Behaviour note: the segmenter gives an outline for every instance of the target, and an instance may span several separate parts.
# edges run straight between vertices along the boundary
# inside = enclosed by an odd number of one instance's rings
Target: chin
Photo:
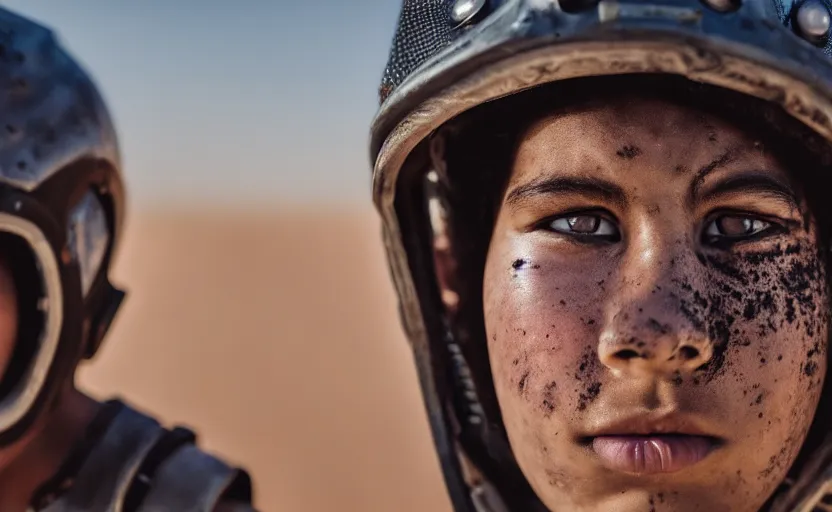
[[[727,489],[723,486],[680,484],[666,483],[662,485],[635,486],[611,489],[604,485],[602,489],[584,488],[579,495],[574,493],[575,489],[540,489],[533,487],[541,500],[551,512],[659,512],[663,511],[684,512],[758,512],[768,495],[756,500],[748,499],[748,495],[753,493],[751,489]]]

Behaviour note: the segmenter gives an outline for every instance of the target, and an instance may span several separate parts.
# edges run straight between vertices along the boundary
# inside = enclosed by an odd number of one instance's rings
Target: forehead
[[[716,116],[697,109],[663,100],[637,97],[619,97],[556,110],[533,122],[521,133],[515,160],[514,177],[531,166],[538,172],[542,166],[562,168],[574,164],[586,167],[591,164],[600,167],[618,167],[619,163],[650,162],[672,165],[683,164],[693,166],[699,162],[708,163],[718,154],[728,150],[764,160],[768,167],[777,165],[771,157],[756,149],[762,147],[753,135]]]
[[[586,141],[587,135],[602,139],[619,140],[614,136],[640,136],[644,138],[671,138],[675,136],[699,136],[712,139],[714,134],[735,139],[750,139],[749,136],[736,127],[713,115],[695,108],[678,104],[663,100],[629,96],[601,100],[580,105],[562,108],[552,112],[531,124],[522,134],[521,143],[527,145],[550,137],[555,134],[574,142]]]

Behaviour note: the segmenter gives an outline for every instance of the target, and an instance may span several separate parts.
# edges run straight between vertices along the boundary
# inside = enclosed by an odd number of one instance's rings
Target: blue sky
[[[376,92],[391,40],[400,3],[396,0],[365,0],[350,2],[331,0],[237,0],[233,1],[203,0],[3,0],[0,4],[49,26],[94,76],[113,112],[120,137],[133,208],[145,208],[171,202],[184,205],[209,201],[217,204],[275,206],[314,202],[357,204],[369,201],[368,126],[376,107]]]

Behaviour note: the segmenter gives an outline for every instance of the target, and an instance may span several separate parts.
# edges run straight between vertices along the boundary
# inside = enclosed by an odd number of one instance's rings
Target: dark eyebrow
[[[770,172],[755,170],[729,176],[707,188],[706,190],[693,192],[692,198],[696,200],[711,199],[721,195],[740,192],[749,192],[753,191],[772,196],[787,203],[795,208],[799,208],[798,196],[789,184],[772,176]]]
[[[692,200],[699,194],[699,190],[704,183],[707,176],[713,172],[732,162],[735,159],[736,149],[731,148],[717,157],[709,163],[698,170],[694,177],[690,195]]]
[[[625,203],[626,193],[617,185],[601,179],[592,177],[547,177],[536,179],[528,183],[515,187],[507,194],[505,204],[515,209],[522,202],[535,196],[570,193],[588,196],[619,204]]]

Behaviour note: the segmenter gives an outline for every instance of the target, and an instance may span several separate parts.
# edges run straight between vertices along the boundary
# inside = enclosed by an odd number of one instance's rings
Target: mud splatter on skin
[[[518,391],[521,395],[524,391],[526,386],[526,383],[531,372],[527,371],[521,376],[521,377],[518,383]]]
[[[547,417],[553,413],[555,409],[555,400],[557,388],[557,384],[554,380],[544,387],[542,404],[542,408],[544,413]]]
[[[590,384],[586,387],[585,391],[579,395],[578,410],[585,410],[588,405],[597,398],[600,393],[601,387],[601,383],[596,381]]]
[[[511,362],[512,374],[511,380],[519,396],[526,396],[529,390],[530,377],[532,376],[532,372],[528,364],[528,353],[523,352],[517,355],[519,356],[513,358]],[[518,329],[517,332],[522,332],[522,329]]]
[[[574,373],[574,377],[579,383],[583,384],[583,389],[579,391],[577,405],[576,407],[578,411],[583,411],[597,398],[601,390],[601,382],[596,379],[600,373],[598,357],[594,349],[590,348],[584,352]]]
[[[789,455],[789,448],[792,443],[792,439],[788,438],[776,455],[771,456],[768,466],[759,474],[763,478],[768,478],[774,473],[783,468],[784,463],[792,458]]]
[[[642,154],[641,149],[634,145],[627,145],[624,146],[616,152],[617,156],[624,159],[631,160],[637,157]]]
[[[733,347],[750,346],[754,340],[776,332],[787,324],[804,331],[809,339],[827,325],[827,314],[821,312],[816,304],[826,304],[825,267],[816,251],[806,248],[809,244],[796,243],[787,245],[782,244],[765,251],[736,251],[729,253],[697,254],[700,263],[707,267],[713,280],[706,291],[698,291],[686,280],[678,280],[681,310],[696,329],[707,334],[714,344],[713,359],[701,369],[706,383],[724,372],[726,361],[726,352]],[[809,350],[803,373],[812,373],[811,364],[816,354]],[[758,354],[762,365],[773,358],[761,350]],[[741,319],[743,328],[734,327]]]
[[[537,264],[534,264],[528,260],[524,259],[515,259],[511,265],[511,269],[515,272],[524,268],[539,269],[541,265]],[[516,273],[513,275],[516,277]]]
[[[677,386],[681,386],[684,382],[684,380],[680,372],[676,371],[672,379],[673,384]]]

